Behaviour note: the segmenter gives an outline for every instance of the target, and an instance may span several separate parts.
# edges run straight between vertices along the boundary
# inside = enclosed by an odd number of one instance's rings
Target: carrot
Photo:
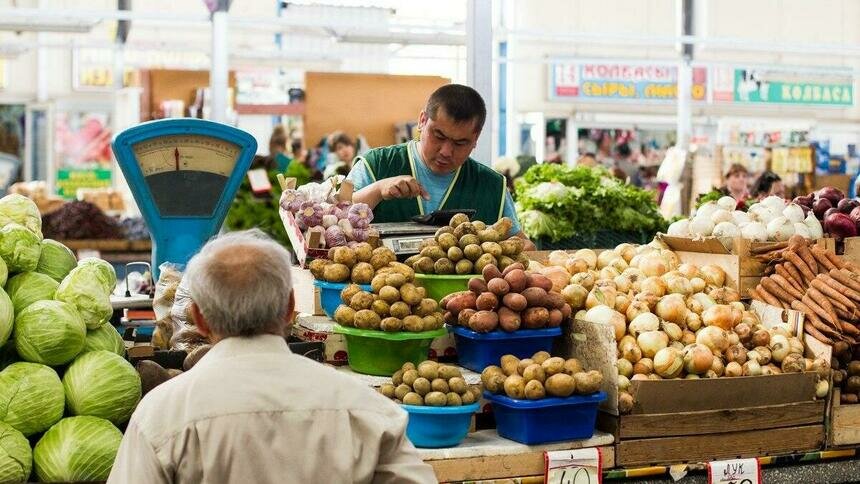
[[[786,240],[782,242],[776,242],[765,244],[760,245],[750,249],[750,254],[762,254],[787,248],[789,244]]]
[[[812,281],[812,286],[831,299],[837,301],[848,310],[853,309],[856,305],[844,295],[827,283],[824,278],[830,276],[818,275],[815,280]]]
[[[803,291],[797,288],[788,280],[780,274],[776,273],[769,277],[782,288],[793,296],[794,299],[800,299],[803,295]]]
[[[820,318],[822,322],[826,322],[828,326],[829,326],[835,329],[837,325],[836,321],[837,321],[834,317],[812,299],[809,294],[805,294],[801,301],[817,314]]]
[[[762,286],[771,294],[772,294],[782,301],[789,303],[797,298],[769,277],[763,277],[760,282]],[[802,298],[802,295],[798,296]]]
[[[853,312],[849,312],[839,307],[835,307],[836,315],[842,320],[854,320],[856,315],[857,314]]]
[[[800,272],[794,264],[789,261],[784,262],[784,266],[788,272],[792,275],[792,279],[798,284],[800,285],[802,290],[805,291],[805,289],[808,285],[804,280]]]
[[[810,253],[814,256],[819,265],[825,267],[827,271],[837,268],[830,260],[826,255],[824,250],[816,246],[810,248]]]
[[[843,333],[847,334],[851,336],[860,336],[860,330],[853,325],[844,321],[840,321],[840,325],[843,331]]]
[[[782,307],[782,305],[779,300],[779,299],[774,296],[767,291],[760,283],[756,288],[758,292],[762,297],[767,304],[778,307]]]
[[[748,291],[749,297],[754,300],[756,300],[762,302],[766,302],[763,297],[756,289],[757,288],[749,288]]]
[[[794,288],[799,292],[803,293],[804,288],[796,281],[794,279],[787,269],[784,264],[779,264],[775,266],[775,274],[782,278]],[[778,282],[782,283],[779,279],[774,278]]]
[[[819,276],[824,282],[832,288],[852,300],[853,298],[855,306],[860,300],[860,292],[853,289],[846,284],[839,281],[837,277],[835,277],[831,274],[827,274]],[[834,274],[841,275],[839,271],[833,269]]]
[[[806,293],[812,299],[832,317],[831,322],[838,322],[838,316],[836,316],[834,307],[830,300],[822,293],[818,289],[814,287],[810,286]]]
[[[820,333],[831,335],[827,337],[835,337],[839,338],[841,334],[823,322],[812,308],[800,301],[794,301],[792,304],[792,308],[803,313],[805,315],[812,327],[815,327]]]
[[[842,268],[846,267],[846,263],[841,260],[835,253],[831,253],[827,251],[824,251],[825,256],[830,260],[832,264],[836,266],[836,268],[842,269]]]
[[[810,269],[813,274],[819,273],[818,263],[815,258],[810,251],[809,247],[804,243],[798,245],[795,251],[798,255],[807,265]]]
[[[804,329],[807,334],[820,342],[827,345],[833,345],[833,341],[825,336],[817,330],[814,326],[810,325],[805,325]]]
[[[831,277],[856,292],[860,292],[860,277],[844,269],[840,270],[834,270],[830,272]]]
[[[816,275],[811,271],[809,267],[800,256],[795,253],[791,251],[784,251],[784,257],[795,265],[800,272],[807,286]]]

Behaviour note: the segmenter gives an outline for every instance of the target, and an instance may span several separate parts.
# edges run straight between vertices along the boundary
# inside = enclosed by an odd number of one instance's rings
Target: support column
[[[210,78],[211,112],[210,117],[214,121],[223,123],[227,121],[228,71],[228,58],[229,54],[228,41],[228,18],[229,0],[218,0],[217,9],[212,12],[212,44]]]
[[[676,146],[686,152],[689,147],[690,137],[692,129],[691,108],[692,71],[691,64],[693,57],[693,44],[684,43],[678,45],[680,56],[678,64],[677,115],[676,135],[677,139]],[[692,0],[677,0],[678,35],[693,35],[693,23],[694,13]]]
[[[492,165],[492,140],[494,108],[493,103],[492,74],[493,64],[492,60],[493,52],[492,27],[492,2],[488,0],[468,0],[466,22],[467,42],[467,84],[477,90],[484,100],[487,111],[487,116],[482,133],[472,154],[473,158],[480,162],[488,165]]]

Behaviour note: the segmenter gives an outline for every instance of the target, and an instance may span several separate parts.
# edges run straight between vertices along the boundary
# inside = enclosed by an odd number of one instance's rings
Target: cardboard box
[[[843,240],[844,245],[844,249],[842,257],[844,261],[850,262],[856,265],[860,265],[860,237],[850,237]]]

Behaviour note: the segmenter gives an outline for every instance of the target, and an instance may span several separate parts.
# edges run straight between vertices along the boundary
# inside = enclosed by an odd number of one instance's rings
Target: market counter
[[[599,447],[602,455],[604,469],[614,467],[614,451],[612,435],[598,431],[590,439],[534,446],[528,446],[500,437],[495,430],[483,430],[468,434],[464,441],[457,447],[441,449],[419,449],[420,456],[433,467],[439,482],[451,482],[498,479],[508,479],[535,476],[539,476],[542,483],[545,468],[544,451],[569,450],[590,447]]]

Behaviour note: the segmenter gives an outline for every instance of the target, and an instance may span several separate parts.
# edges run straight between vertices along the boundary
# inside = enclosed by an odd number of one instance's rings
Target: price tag
[[[545,451],[545,461],[546,465],[545,480],[546,484],[598,484],[602,482],[602,457],[599,448],[582,449],[559,451]]]
[[[266,171],[263,169],[255,169],[247,171],[247,174],[253,193],[258,194],[271,192],[272,187]]]
[[[739,459],[709,462],[708,467],[708,480],[709,484],[761,484],[761,471],[759,461],[754,458],[749,459]]]

